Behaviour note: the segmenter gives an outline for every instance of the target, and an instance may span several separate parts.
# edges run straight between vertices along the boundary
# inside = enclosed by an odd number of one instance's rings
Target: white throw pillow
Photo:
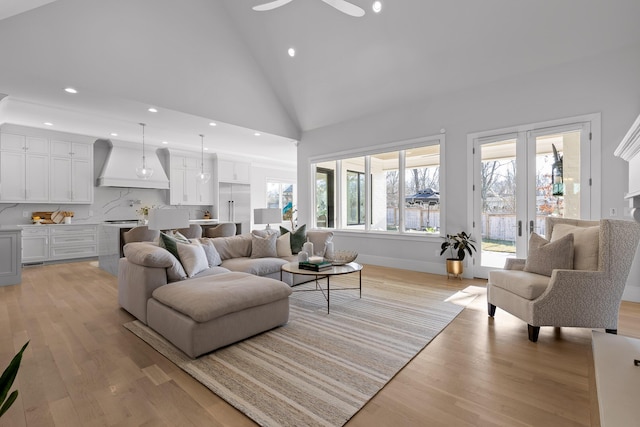
[[[213,243],[210,238],[203,238],[195,239],[191,240],[201,243],[206,255],[209,267],[219,266],[222,262],[221,257]]]
[[[251,258],[277,257],[277,251],[276,246],[277,234],[271,234],[266,237],[261,237],[251,234],[252,241],[252,245]]]
[[[189,278],[209,268],[207,257],[204,248],[198,241],[187,244],[179,242],[176,243],[180,261],[184,268]]]
[[[277,238],[276,244],[277,256],[280,257],[284,257],[293,256],[290,243],[290,239],[291,233],[287,233]]]

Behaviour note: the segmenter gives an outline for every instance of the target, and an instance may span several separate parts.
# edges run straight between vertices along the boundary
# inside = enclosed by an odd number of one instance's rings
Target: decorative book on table
[[[299,268],[301,269],[313,271],[320,271],[330,269],[332,266],[331,262],[322,260],[324,261],[318,262],[299,262]]]

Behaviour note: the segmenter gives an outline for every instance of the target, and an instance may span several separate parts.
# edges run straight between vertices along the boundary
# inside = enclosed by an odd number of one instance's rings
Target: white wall
[[[470,190],[467,186],[467,134],[482,131],[600,112],[602,116],[602,182],[593,182],[602,189],[601,217],[608,217],[610,208],[616,208],[618,212],[628,212],[624,198],[627,188],[628,167],[623,160],[613,156],[613,152],[640,111],[640,44],[630,48],[570,63],[551,69],[542,70],[486,85],[443,95],[387,112],[304,133],[298,148],[298,181],[304,188],[309,181],[309,158],[333,152],[439,134],[441,129],[446,129],[446,193],[443,198],[447,217],[447,233],[468,229]],[[336,238],[336,247],[347,247],[360,250],[360,261],[444,274],[444,260],[435,254],[442,240],[427,237],[405,240],[338,232]],[[640,300],[640,261],[636,260],[625,294],[626,299]],[[299,219],[303,222],[309,222],[312,214],[309,193],[300,191],[298,195]]]

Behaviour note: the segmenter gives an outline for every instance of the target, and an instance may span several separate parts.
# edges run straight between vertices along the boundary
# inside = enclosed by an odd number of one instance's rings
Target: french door
[[[545,216],[591,219],[592,186],[591,169],[591,122],[587,121],[529,130],[521,130],[494,135],[487,135],[473,139],[474,185],[473,235],[479,246],[474,262],[474,276],[486,278],[490,270],[503,268],[506,259],[511,257],[526,258],[530,233],[534,232],[545,237]]]

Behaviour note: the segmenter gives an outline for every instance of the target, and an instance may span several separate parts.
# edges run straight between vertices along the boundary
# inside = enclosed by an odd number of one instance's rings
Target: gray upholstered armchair
[[[574,234],[574,269],[553,269],[550,277],[525,271],[525,259],[508,259],[504,270],[490,272],[487,287],[488,308],[489,316],[494,317],[496,306],[527,322],[530,341],[537,342],[540,326],[602,328],[611,333],[617,333],[618,315],[620,303],[627,279],[640,239],[640,224],[630,221],[604,219],[599,221],[574,220],[548,217],[546,221],[546,240],[555,241],[558,234]],[[593,257],[591,265],[587,259],[589,254]],[[557,231],[554,236],[554,227]]]

